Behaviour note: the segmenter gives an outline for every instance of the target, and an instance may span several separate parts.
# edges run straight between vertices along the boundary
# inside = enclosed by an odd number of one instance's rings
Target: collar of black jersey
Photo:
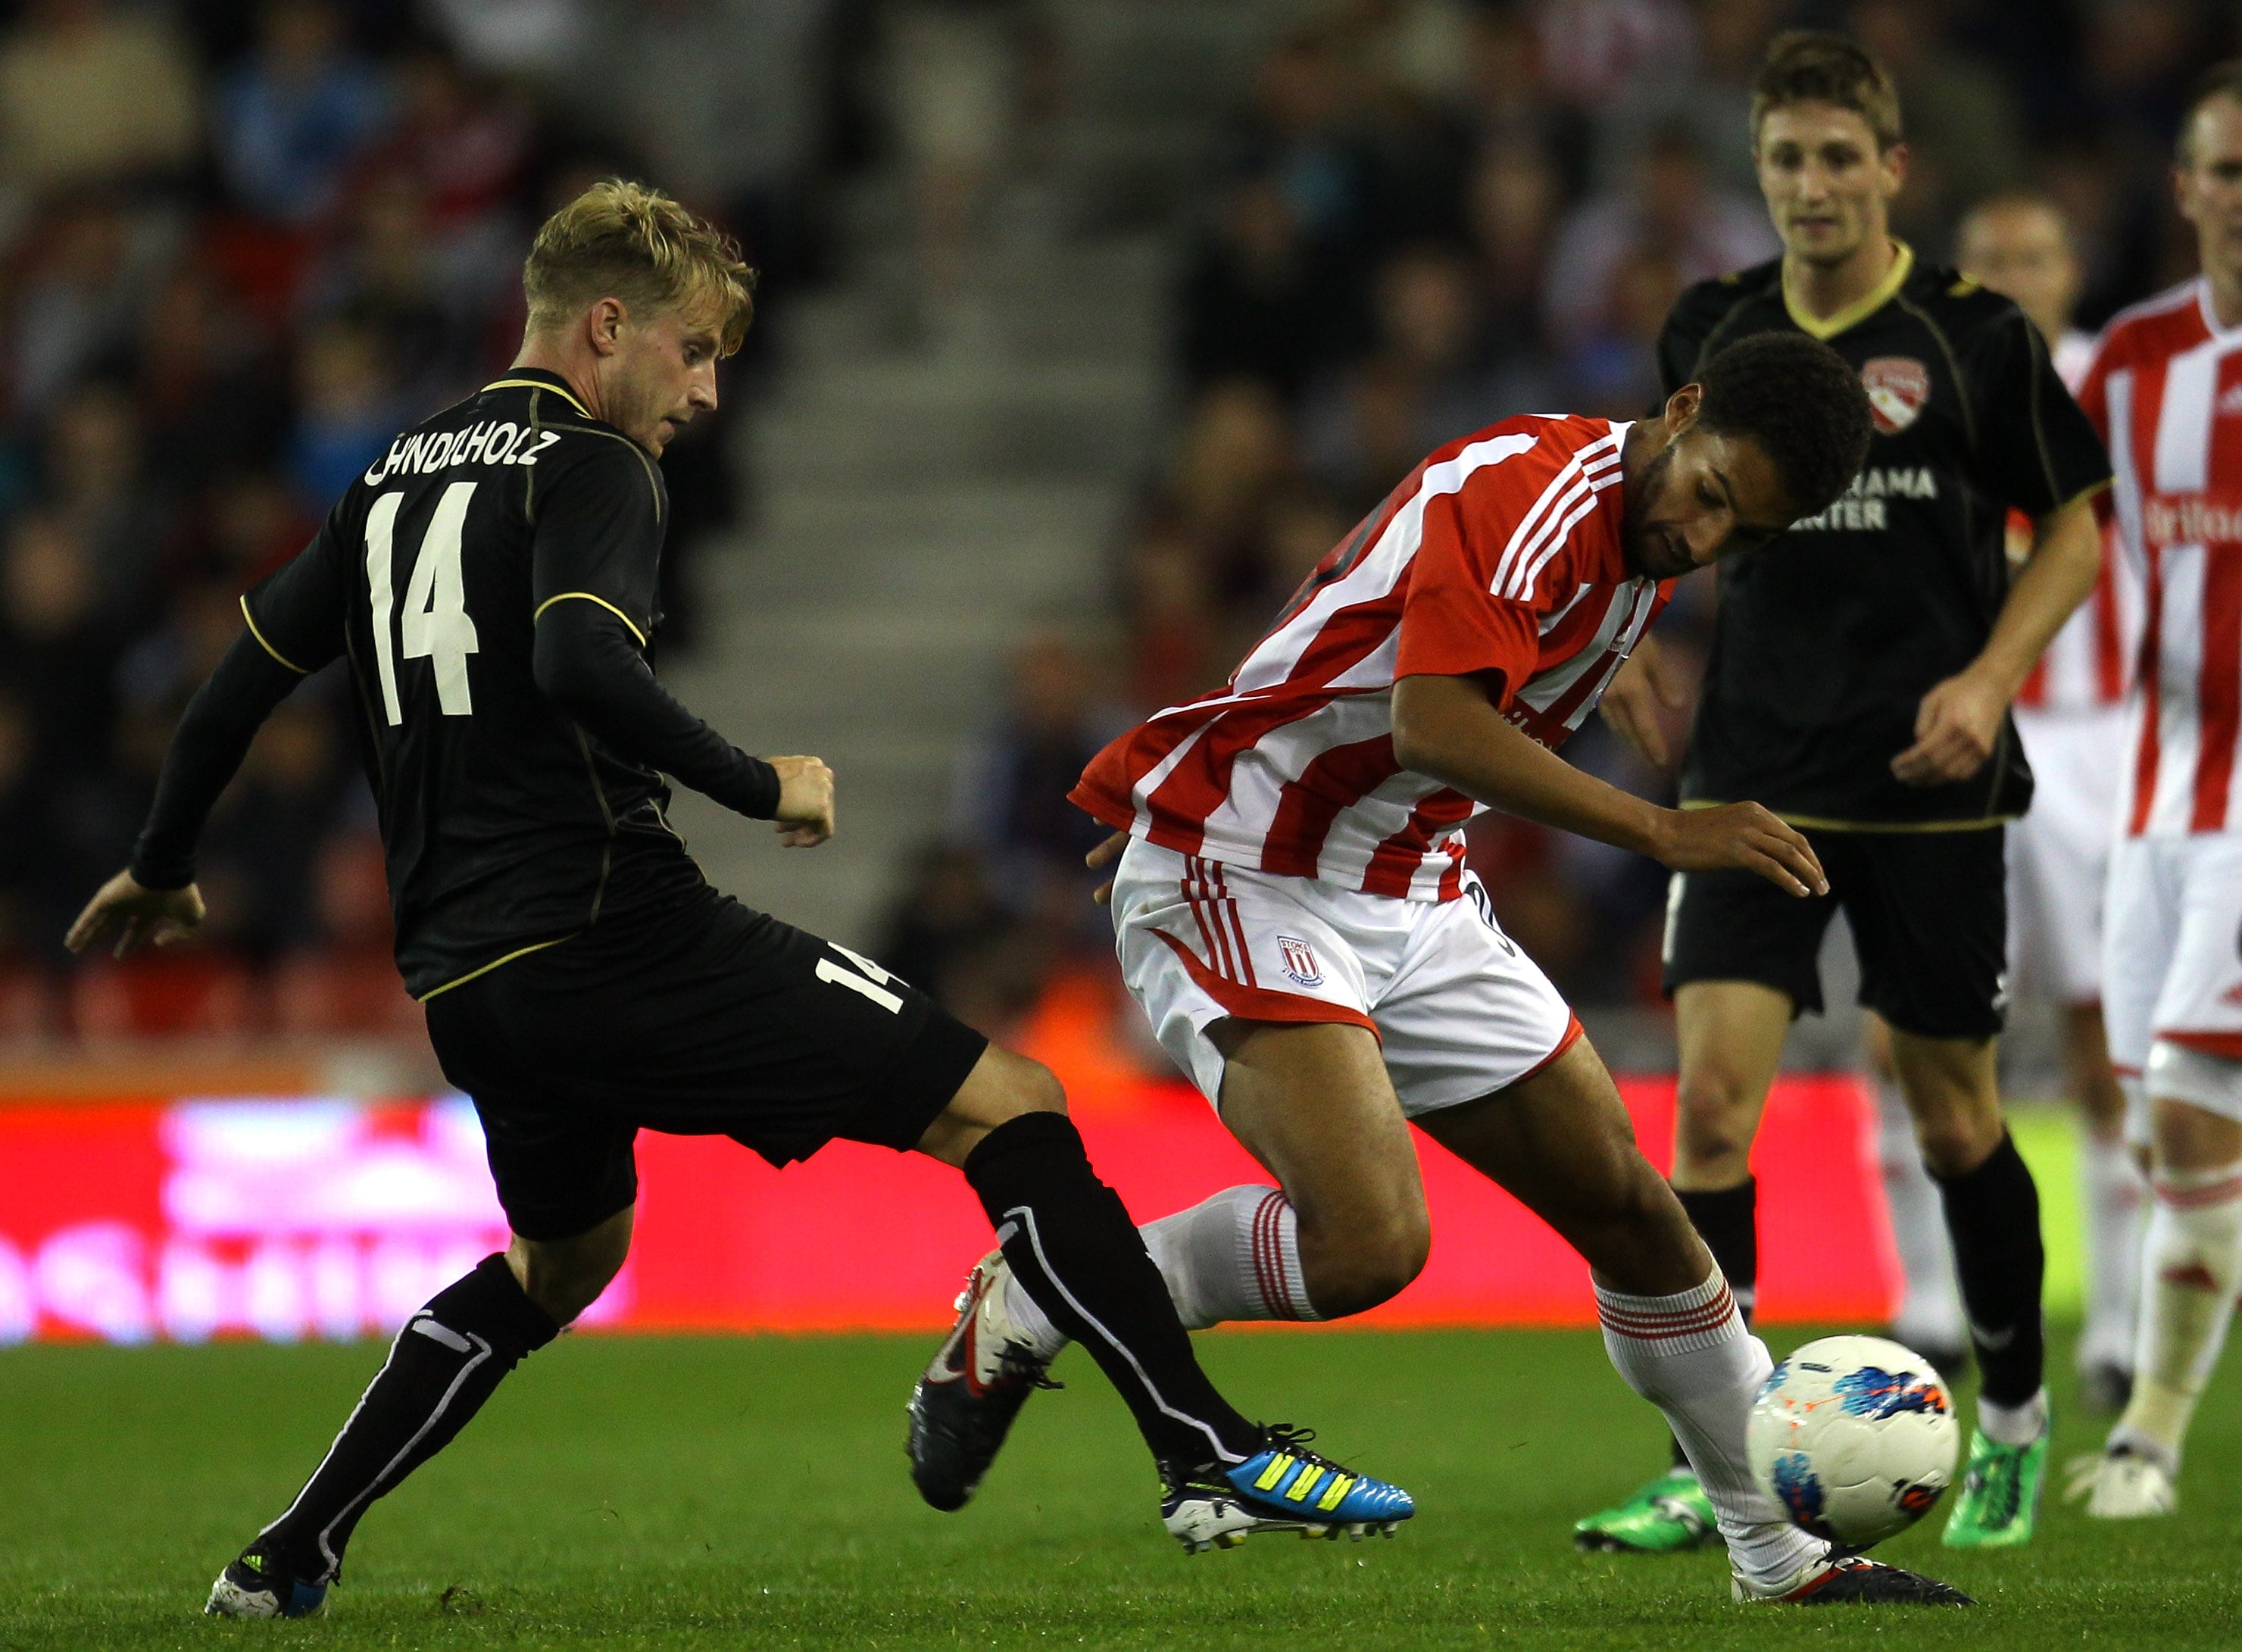
[[[581,415],[588,419],[594,417],[584,405],[578,392],[560,375],[547,370],[527,367],[511,367],[500,376],[484,386],[480,393],[512,387],[546,388],[560,395]]]
[[[1802,331],[1823,342],[1868,319],[1893,299],[1916,271],[1915,256],[1910,245],[1895,237],[1891,238],[1896,258],[1887,273],[1869,293],[1827,318],[1815,315],[1800,303],[1792,288],[1788,259],[1782,263],[1781,286],[1782,300],[1789,319]]]

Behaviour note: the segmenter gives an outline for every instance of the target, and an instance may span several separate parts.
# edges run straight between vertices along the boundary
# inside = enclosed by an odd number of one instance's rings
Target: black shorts
[[[1901,1031],[1928,1038],[1981,1038],[1999,1033],[2005,1005],[2006,896],[2003,828],[1927,832],[1804,831],[1831,884],[1829,897],[1798,898],[1752,873],[1735,870],[1676,874],[1670,897],[1663,957],[1666,993],[1693,982],[1733,980],[1761,984],[1790,996],[1796,1013],[1824,1008],[1817,964],[1823,931],[1841,907],[1848,917],[1861,970],[1859,1002]]]
[[[911,986],[813,936],[710,891],[683,910],[607,924],[437,993],[425,1005],[432,1042],[446,1077],[475,1103],[500,1199],[516,1234],[549,1240],[581,1234],[633,1203],[637,1185],[633,1145],[638,1130],[730,1136],[778,1165],[808,1157],[836,1137],[909,1150],[957,1092],[987,1043]]]

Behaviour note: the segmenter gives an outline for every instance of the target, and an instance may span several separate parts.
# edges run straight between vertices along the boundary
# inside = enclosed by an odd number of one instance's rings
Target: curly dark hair
[[[1788,498],[1801,517],[1816,515],[1843,494],[1866,460],[1873,429],[1869,404],[1858,373],[1836,351],[1802,332],[1765,332],[1729,343],[1714,354],[1696,376],[1703,393],[1697,420],[1705,428],[1755,439],[1772,459]]]

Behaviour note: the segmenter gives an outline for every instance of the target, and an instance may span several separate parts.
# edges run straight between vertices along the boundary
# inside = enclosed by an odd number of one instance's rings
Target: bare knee
[[[2242,1123],[2185,1101],[2158,1098],[2151,1103],[2151,1138],[2155,1165],[2162,1171],[2198,1172],[2223,1168],[2242,1157]]]
[[[1916,1132],[1925,1167],[1936,1177],[1946,1179],[1965,1175],[1983,1164],[2000,1143],[2001,1127],[1997,1116],[1988,1121],[1958,1111],[1916,1120]]]
[[[1066,1113],[1065,1091],[1055,1074],[1041,1064],[991,1044],[946,1106],[916,1143],[917,1151],[958,1167],[984,1138],[1004,1124],[1032,1112]]]
[[[966,1099],[977,1115],[993,1126],[1030,1112],[1044,1111],[1064,1114],[1068,1111],[1064,1091],[1057,1077],[1044,1064],[992,1045],[953,1103]],[[983,1068],[991,1066],[993,1058],[992,1085],[984,1098],[968,1098]]]
[[[1936,1177],[1950,1179],[1977,1169],[1999,1147],[2005,1128],[1997,1094],[1989,1085],[1977,1086],[1959,1082],[1907,1085],[1908,1098],[1924,1165]]]
[[[583,1234],[555,1241],[534,1240],[514,1235],[507,1251],[508,1266],[527,1296],[558,1324],[568,1325],[595,1301],[619,1272],[628,1255],[633,1228],[634,1211],[628,1208]]]
[[[1310,1299],[1319,1314],[1329,1320],[1363,1313],[1395,1297],[1420,1275],[1428,1259],[1431,1239],[1429,1218],[1420,1205],[1414,1210],[1393,1212],[1376,1220],[1349,1222],[1341,1232],[1319,1232],[1303,1218],[1300,1237],[1303,1268]]]
[[[1749,1173],[1749,1159],[1762,1098],[1756,1085],[1738,1071],[1718,1061],[1698,1064],[1682,1075],[1677,1091],[1676,1134],[1676,1180],[1693,1186],[1714,1188],[1740,1184]]]
[[[2000,1145],[2005,1127],[2000,1109],[1993,1040],[1934,1038],[1892,1029],[1891,1044],[1896,1070],[1912,1118],[1926,1167],[1937,1177],[1949,1179],[1968,1173],[1984,1163]]]

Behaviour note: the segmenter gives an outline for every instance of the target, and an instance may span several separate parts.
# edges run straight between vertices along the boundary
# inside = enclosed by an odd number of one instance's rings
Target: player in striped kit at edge
[[[1185,1323],[1351,1315],[1393,1297],[1423,1267],[1431,1237],[1411,1122],[1541,1214],[1591,1263],[1608,1351],[1627,1382],[1661,1407],[1704,1479],[1741,1602],[1963,1603],[1950,1587],[1836,1550],[1791,1524],[1749,1473],[1743,1438],[1749,1402],[1772,1364],[1672,1191],[1641,1156],[1612,1079],[1548,979],[1503,935],[1464,858],[1463,823],[1490,806],[1690,868],[1739,868],[1802,899],[1827,888],[1806,840],[1752,802],[1690,812],[1657,808],[1568,766],[1553,750],[1588,714],[1682,574],[1762,546],[1843,492],[1869,445],[1870,411],[1858,376],[1828,346],[1796,335],[1739,342],[1638,423],[1544,414],[1506,420],[1436,451],[1320,565],[1223,689],[1158,714],[1100,753],[1071,797],[1118,831],[1091,861],[1118,860],[1110,897],[1124,976],[1165,1049],[1281,1186],[1237,1186],[1143,1230]],[[1063,1345],[992,1252],[968,1281],[958,1324],[913,1395],[913,1417],[949,1416],[943,1431],[913,1427],[914,1471],[928,1500],[955,1507],[978,1481],[1021,1404]]]
[[[2123,550],[2142,581],[2145,613],[2133,693],[2129,773],[2107,893],[2104,997],[2111,1056],[2128,1093],[2128,1135],[2148,1146],[2154,1199],[2145,1238],[2133,1394],[2101,1454],[2078,1463],[2073,1489],[2096,1517],[2135,1518],[2172,1514],[2186,1427],[2227,1332],[2242,1272],[2242,802],[2233,782],[2242,734],[2242,60],[2217,66],[2199,83],[2184,124],[2175,176],[2180,211],[2196,230],[2202,276],[2118,316],[2104,332],[2079,398],[2109,444],[2118,477],[2113,500]]]
[[[2103,1022],[2101,964],[2104,890],[2123,774],[2112,755],[2125,749],[2127,652],[2138,627],[2138,593],[2110,543],[2094,591],[2053,639],[2017,695],[2012,712],[2037,782],[2031,810],[2008,829],[2010,989],[2014,998],[2049,1003],[2060,1010],[2064,1095],[2078,1111],[2086,1270],[2084,1320],[2076,1354],[2083,1399],[2095,1410],[2113,1414],[2127,1403],[2131,1380],[2144,1182],[2125,1140],[2125,1099],[2111,1064]],[[1962,271],[2018,304],[2047,340],[2055,369],[2074,393],[2081,387],[2095,348],[2092,336],[2070,325],[2084,273],[2061,209],[2044,197],[2009,193],[1978,203],[1958,227],[1956,262]],[[1876,1066],[1885,1142],[1882,1168],[1906,1287],[1892,1332],[1910,1346],[1959,1354],[1968,1334],[1937,1200],[1886,1056]],[[2010,562],[2021,565],[2033,543],[2031,520],[2012,510],[2007,525]]]

